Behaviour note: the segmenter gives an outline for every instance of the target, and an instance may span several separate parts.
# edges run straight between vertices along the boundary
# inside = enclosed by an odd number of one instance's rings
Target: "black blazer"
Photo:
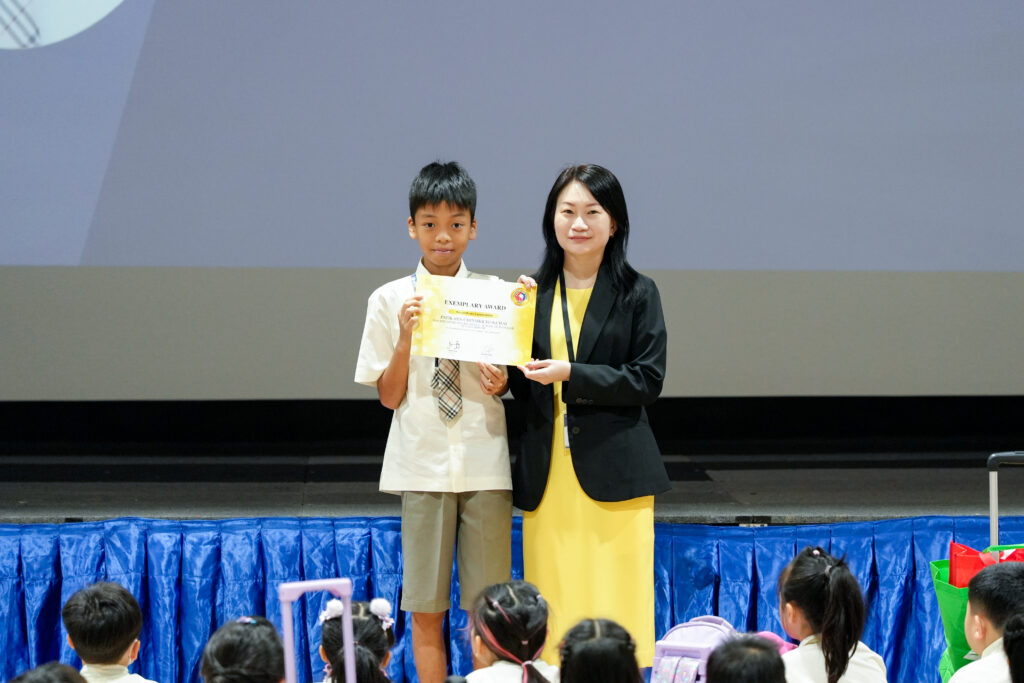
[[[583,489],[592,499],[608,503],[664,492],[671,486],[644,408],[660,395],[665,375],[667,336],[658,289],[652,280],[640,274],[636,283],[637,301],[628,307],[621,303],[605,266],[601,266],[583,321],[569,381],[562,388],[574,470]],[[523,510],[536,510],[544,493],[549,472],[554,411],[553,387],[529,380],[515,368],[510,368],[509,384],[523,416],[520,451],[512,467],[514,505]],[[552,357],[550,346],[551,315],[563,315],[552,285],[539,287],[531,357],[543,359]]]

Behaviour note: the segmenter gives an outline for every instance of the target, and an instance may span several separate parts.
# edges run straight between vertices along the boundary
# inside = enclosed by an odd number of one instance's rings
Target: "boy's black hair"
[[[716,648],[709,657],[706,669],[707,683],[786,683],[785,666],[776,646],[767,640],[754,634],[743,634],[728,640]]]
[[[866,610],[860,585],[843,558],[836,558],[820,547],[805,547],[780,575],[778,589],[783,603],[793,602],[803,612],[814,632],[819,635],[825,662],[828,683],[836,683],[846,670],[851,656],[858,644],[865,624]]]
[[[627,630],[617,623],[608,619],[584,619],[567,632],[561,645],[560,654],[561,660],[560,679],[562,683],[641,683],[642,679],[635,656],[635,643]]]
[[[53,661],[24,672],[12,679],[9,683],[86,683],[80,672],[72,667],[59,662]]]
[[[468,210],[471,221],[475,219],[477,196],[475,183],[464,168],[457,162],[433,162],[423,167],[412,182],[409,193],[410,217],[415,218],[416,211],[423,207],[445,203],[450,206]]]
[[[484,645],[500,660],[509,661],[523,667],[526,681],[533,683],[544,683],[548,680],[531,664],[539,657],[547,637],[548,606],[534,584],[520,580],[491,585],[484,589],[476,599],[470,614],[470,622],[476,635],[480,637]]]
[[[968,598],[972,611],[987,618],[995,629],[1002,631],[1009,617],[1016,613],[1024,612],[1024,562],[1005,562],[985,567],[972,578],[968,585]]]
[[[623,304],[627,305],[635,301],[636,292],[634,288],[638,275],[625,258],[629,234],[629,220],[627,207],[622,188],[616,176],[608,169],[596,164],[579,164],[563,169],[549,192],[542,221],[542,229],[545,245],[543,261],[535,277],[541,286],[553,286],[563,268],[564,252],[557,240],[554,224],[558,198],[562,191],[573,182],[578,182],[585,186],[614,222],[616,229],[606,244],[602,263],[602,268],[606,265]]]
[[[1011,683],[1024,683],[1024,612],[1020,612],[1008,618],[1004,627],[1003,646],[1009,662],[1010,676]]]
[[[395,635],[391,624],[386,627],[379,616],[370,611],[369,602],[352,602],[352,608],[355,672],[358,683],[388,683],[388,679],[381,668],[383,661],[395,643]],[[321,643],[331,668],[331,675],[325,679],[325,683],[345,683],[343,635],[341,617],[325,619],[322,626]]]
[[[133,595],[120,584],[108,582],[98,582],[76,592],[68,600],[62,608],[62,620],[79,658],[86,664],[116,664],[141,632],[143,620],[140,607]]]
[[[201,674],[206,683],[277,683],[285,678],[284,653],[282,641],[271,621],[259,616],[245,616],[223,625],[213,634],[204,649],[201,666]]]

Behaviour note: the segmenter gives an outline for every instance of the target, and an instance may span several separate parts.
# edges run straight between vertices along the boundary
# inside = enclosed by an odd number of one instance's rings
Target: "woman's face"
[[[554,228],[557,240],[567,258],[601,258],[608,241],[615,232],[616,226],[613,219],[597,201],[585,185],[577,181],[573,181],[565,187],[559,195],[556,203],[554,219]]]

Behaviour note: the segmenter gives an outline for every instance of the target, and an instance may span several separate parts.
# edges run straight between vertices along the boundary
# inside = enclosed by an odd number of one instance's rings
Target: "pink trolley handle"
[[[344,607],[342,618],[342,626],[344,653],[345,680],[351,683],[355,682],[355,666],[353,648],[354,641],[351,609],[352,583],[347,577],[282,583],[278,588],[278,595],[281,603],[282,627],[284,640],[285,674],[287,683],[296,683],[296,672],[294,626],[292,614],[292,603],[307,592],[326,591],[342,600]]]

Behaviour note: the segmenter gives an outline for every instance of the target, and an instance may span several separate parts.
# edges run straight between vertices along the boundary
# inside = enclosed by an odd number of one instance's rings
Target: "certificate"
[[[482,361],[493,364],[516,365],[530,361],[537,289],[530,290],[517,283],[495,280],[424,275],[417,277],[417,293],[424,296],[418,323],[412,335],[411,354],[465,361]]]

